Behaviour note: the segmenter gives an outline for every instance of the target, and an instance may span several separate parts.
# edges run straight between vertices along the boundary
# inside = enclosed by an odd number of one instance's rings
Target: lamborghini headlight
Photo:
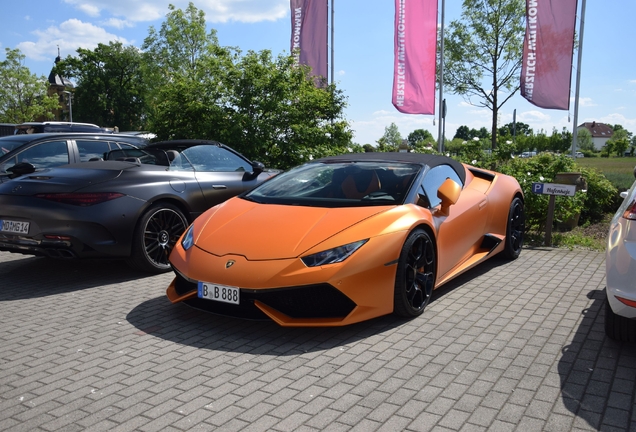
[[[301,258],[304,264],[308,267],[313,267],[330,264],[338,263],[344,261],[369,240],[365,239],[331,249],[306,256]]]
[[[193,236],[193,225],[191,225],[187,230],[183,236],[181,241],[182,247],[186,250],[187,250],[192,247],[194,243]]]

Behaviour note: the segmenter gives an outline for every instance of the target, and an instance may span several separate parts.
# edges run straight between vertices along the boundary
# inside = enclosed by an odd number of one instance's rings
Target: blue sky
[[[27,57],[25,63],[33,73],[48,76],[59,48],[62,57],[75,54],[77,47],[92,49],[98,44],[118,40],[125,44],[141,46],[150,26],[159,28],[171,4],[183,9],[187,8],[188,0],[21,0],[20,6],[0,17],[0,59],[4,59],[4,48],[19,48]],[[355,133],[354,142],[375,144],[392,122],[396,124],[404,138],[413,130],[420,128],[429,130],[434,137],[438,137],[438,123],[434,116],[400,114],[390,103],[393,74],[393,32],[394,2],[390,0],[335,0],[335,80],[348,98],[347,117]],[[593,121],[622,125],[636,134],[636,62],[634,53],[636,4],[635,0],[611,0],[603,2],[588,1],[586,6],[578,122]],[[237,47],[244,51],[268,49],[276,53],[289,53],[290,23],[289,0],[196,0],[194,5],[205,12],[209,27],[217,29],[220,45]],[[541,129],[551,132],[553,127],[573,130],[574,102],[568,111],[539,109],[517,95],[502,107],[499,120],[500,125],[511,122],[515,108],[517,121],[528,123],[536,132]],[[445,90],[444,95],[447,101],[446,137],[451,139],[460,125],[490,129],[491,111],[469,105],[463,98]],[[461,16],[461,0],[446,0],[445,25]],[[573,74],[571,98],[576,94]],[[18,1],[4,0],[13,4]]]

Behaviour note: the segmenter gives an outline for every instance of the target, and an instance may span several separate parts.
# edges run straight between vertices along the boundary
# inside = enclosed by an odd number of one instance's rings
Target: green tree
[[[502,136],[506,136],[513,137],[513,130],[516,137],[522,136],[526,136],[531,135],[532,131],[531,127],[527,124],[522,122],[518,122],[514,123],[509,123],[503,126],[498,129],[498,134]]]
[[[591,133],[586,128],[582,128],[577,131],[577,137],[578,149],[585,151],[594,151],[595,149]]]
[[[49,83],[45,77],[32,74],[24,64],[25,56],[17,49],[5,48],[5,60],[0,63],[0,122],[11,123],[20,123],[37,120],[42,118],[49,119],[54,118],[54,110],[59,108],[59,101],[57,95],[50,96],[47,94]]]
[[[492,110],[491,142],[492,148],[496,148],[497,136],[497,121],[499,109],[519,90],[519,75],[521,66],[524,30],[525,7],[523,0],[464,0],[461,19],[451,22],[446,39],[444,76],[443,80],[452,92],[462,95],[469,103]]]
[[[547,132],[542,129],[534,135],[533,145],[534,144],[533,148],[538,152],[544,152],[550,149],[550,144],[549,137],[547,134]]]
[[[250,52],[244,55],[239,50],[219,46],[215,30],[206,31],[204,14],[191,3],[185,11],[170,6],[170,11],[158,32],[152,28],[143,46],[148,58],[149,75],[154,78],[151,118],[151,130],[162,139],[193,138],[218,140],[231,146],[249,158],[259,160],[269,166],[285,168],[325,155],[362,150],[351,143],[352,133],[343,115],[346,97],[333,85],[316,86],[308,68],[295,66],[292,56],[273,57],[270,51]]]
[[[167,78],[173,75],[190,76],[195,76],[206,63],[210,56],[218,55],[220,47],[214,28],[207,33],[204,11],[197,9],[191,1],[185,11],[177,8],[172,4],[168,5],[169,11],[158,32],[152,25],[149,29],[149,34],[144,41],[143,49],[156,67],[162,74],[167,74]],[[163,82],[156,83],[158,87],[165,83],[165,77]]]
[[[226,86],[227,76],[233,68],[233,51],[219,46],[215,30],[206,31],[205,13],[197,8],[190,2],[185,12],[169,4],[169,11],[159,30],[151,27],[143,45],[146,73],[150,88],[149,109],[149,128],[161,139],[181,139],[185,138],[220,139],[220,131],[228,125],[226,109],[230,91]]]
[[[411,149],[417,152],[430,152],[437,148],[436,141],[432,135],[428,130],[422,129],[416,129],[408,135],[407,139],[409,143]]]
[[[427,143],[433,141],[435,141],[432,135],[428,130],[422,129],[416,129],[409,134],[407,138],[411,147],[416,147],[419,143],[423,141]]]
[[[450,153],[452,155],[457,155],[461,153],[462,147],[468,141],[461,138],[456,137],[451,140],[446,142],[444,147],[446,152]]]
[[[471,134],[472,138],[477,137],[481,139],[487,139],[491,138],[491,135],[485,127],[481,127],[479,130],[471,129]]]
[[[572,133],[570,132],[564,127],[560,132],[554,127],[552,133],[548,140],[548,149],[554,152],[568,154],[570,153],[572,140]]]
[[[146,112],[146,102],[148,90],[144,73],[142,53],[134,46],[125,47],[119,42],[111,42],[107,45],[101,43],[93,50],[78,48],[77,57],[69,56],[56,66],[56,72],[63,76],[75,79],[77,84],[74,94],[72,104],[74,119],[106,126],[117,127],[121,130],[139,130],[145,128]]]
[[[609,157],[615,150],[615,141],[609,140],[603,145],[603,146],[601,150],[601,156],[605,157]]]
[[[364,144],[363,146],[364,152],[374,152],[378,150],[372,145],[370,144]]]
[[[471,139],[470,134],[470,129],[467,125],[463,125],[459,127],[458,128],[453,138],[454,139],[458,139],[467,140]]]
[[[613,134],[609,141],[611,141],[612,149],[618,156],[623,156],[630,144],[630,133],[620,125],[615,125]]]
[[[332,84],[316,85],[308,67],[296,67],[292,56],[272,56],[270,51],[264,50],[259,52],[250,51],[239,58],[228,79],[227,87],[231,90],[228,101],[224,108],[227,118],[226,123],[221,129],[220,138],[251,158],[256,158],[272,166],[287,168],[320,157],[359,150],[351,143],[352,133],[343,115],[347,98]]]
[[[403,139],[396,124],[392,122],[389,126],[385,127],[385,131],[383,136],[377,141],[378,147],[378,151],[383,152],[387,152],[398,151],[399,147],[403,140]]]

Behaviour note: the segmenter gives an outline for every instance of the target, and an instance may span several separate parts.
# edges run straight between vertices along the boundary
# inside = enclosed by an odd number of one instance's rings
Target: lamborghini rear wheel
[[[515,197],[512,201],[510,206],[507,224],[505,242],[505,246],[503,252],[504,257],[510,260],[516,259],[520,254],[523,245],[525,226],[525,218],[524,203],[519,197]]]
[[[432,295],[435,282],[436,262],[435,246],[429,234],[424,229],[417,229],[409,234],[402,248],[398,263],[394,293],[394,314],[405,317],[414,317],[422,314]]]
[[[170,265],[168,259],[171,250],[188,226],[188,221],[180,209],[170,203],[162,203],[151,206],[140,219],[133,236],[132,253],[128,262],[131,267],[144,271],[159,273],[170,270]]]

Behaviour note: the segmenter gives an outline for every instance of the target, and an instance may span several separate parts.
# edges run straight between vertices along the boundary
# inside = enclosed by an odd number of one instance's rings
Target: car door
[[[105,154],[109,152],[111,148],[108,141],[95,140],[89,139],[79,139],[75,140],[75,144],[76,142],[80,162],[85,162],[93,160],[103,160]]]
[[[479,191],[469,188],[464,188],[461,179],[450,165],[440,165],[430,169],[422,181],[422,188],[429,200],[437,230],[438,258],[438,277],[442,277],[455,266],[464,261],[472,255],[473,246],[482,239],[486,218],[487,197]],[[448,216],[434,210],[441,204],[441,199],[437,197],[437,191],[443,182],[449,177],[463,188],[456,204],[450,206]]]
[[[181,154],[181,159],[187,159],[193,166],[195,175],[207,202],[210,207],[218,204],[256,185],[257,181],[256,176],[251,175],[253,168],[250,162],[239,155],[225,148],[214,145],[199,145],[184,150]]]
[[[31,163],[36,169],[52,167],[70,163],[75,161],[71,157],[73,150],[71,141],[63,139],[53,139],[49,141],[39,142],[29,146],[4,162],[0,167],[0,173],[6,173],[7,169],[19,163],[26,162]]]

